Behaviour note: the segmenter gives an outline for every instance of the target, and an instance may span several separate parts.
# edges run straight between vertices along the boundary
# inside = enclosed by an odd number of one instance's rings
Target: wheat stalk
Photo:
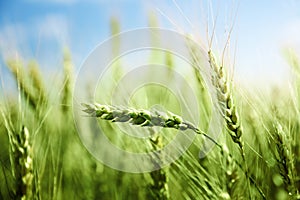
[[[71,58],[71,55],[68,49],[64,49],[64,58],[63,62],[64,72],[64,78],[62,94],[61,101],[62,106],[62,110],[64,113],[68,112],[69,108],[70,103],[71,105],[72,87],[72,74],[73,66]]]
[[[150,173],[153,182],[150,185],[150,189],[152,189],[148,192],[150,193],[151,199],[159,199],[166,200],[170,198],[169,190],[168,185],[168,179],[167,170],[165,169],[160,168],[160,163],[159,161],[163,159],[159,153],[154,155],[154,157],[152,157],[152,162],[155,168],[159,169],[151,172]],[[151,128],[150,131],[152,136],[150,139],[151,147],[153,151],[159,151],[163,146],[162,137],[159,135],[155,134],[153,130]]]

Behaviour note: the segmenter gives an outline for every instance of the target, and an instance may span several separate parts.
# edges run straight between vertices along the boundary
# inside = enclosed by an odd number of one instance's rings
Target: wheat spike
[[[278,165],[279,170],[282,177],[284,181],[284,183],[286,190],[289,194],[292,197],[296,197],[296,196],[299,192],[297,189],[295,182],[295,168],[292,148],[289,141],[289,135],[284,132],[282,126],[277,122],[274,126],[273,138],[276,146],[277,155],[276,158]]]
[[[206,134],[195,127],[192,123],[183,121],[181,117],[174,114],[168,111],[168,114],[157,111],[153,112],[147,111],[149,110],[139,109],[139,110],[131,108],[120,108],[113,106],[104,105],[96,104],[82,104],[86,109],[82,110],[87,113],[92,117],[96,117],[114,122],[127,122],[133,125],[138,125],[143,127],[147,127],[158,126],[168,128],[172,128],[180,130],[185,130],[190,129],[197,133],[202,134]]]
[[[240,122],[239,117],[232,95],[231,88],[228,82],[223,66],[219,66],[216,62],[215,58],[212,52],[208,50],[209,61],[210,65],[213,70],[214,73],[212,77],[214,86],[216,87],[218,100],[221,106],[221,113],[225,119],[226,125],[228,132],[234,143],[238,144],[239,147],[242,155],[244,158],[244,147],[243,143],[241,139],[242,133],[242,127]]]
[[[181,117],[170,112],[166,113],[158,112],[160,111],[151,112],[147,110],[141,109],[137,110],[132,108],[120,108],[113,106],[97,104],[87,104],[83,103],[82,106],[86,107],[83,111],[87,113],[90,117],[96,117],[113,122],[125,122],[129,123],[133,125],[138,125],[144,127],[150,127],[157,126],[166,128],[170,128],[177,129],[183,131],[187,130],[191,130],[198,134],[202,135],[208,139],[220,148],[224,148],[220,144],[211,137],[191,123],[183,120]]]

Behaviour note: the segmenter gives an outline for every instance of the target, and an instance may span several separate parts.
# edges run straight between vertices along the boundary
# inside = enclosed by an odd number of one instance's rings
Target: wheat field
[[[73,94],[75,75],[71,52],[65,48],[60,70],[54,81],[45,75],[36,61],[27,62],[20,59],[6,60],[4,67],[10,70],[16,92],[2,98],[0,110],[1,114],[0,121],[0,159],[1,165],[0,180],[0,199],[177,199],[274,199],[278,200],[289,199],[300,199],[300,112],[300,60],[297,54],[292,51],[286,52],[286,59],[295,75],[290,87],[270,90],[263,94],[240,85],[230,76],[229,69],[222,61],[221,57],[214,53],[214,49],[206,49],[206,60],[194,60],[192,70],[186,76],[196,93],[201,122],[197,124],[179,115],[182,113],[172,93],[157,87],[144,87],[133,97],[129,107],[107,104],[96,97],[94,102],[77,102],[73,104]],[[148,152],[160,150],[174,138],[179,131],[193,138],[192,144],[175,161],[161,167],[162,154],[158,154],[150,158],[155,170],[142,173],[130,173],[111,168],[98,160],[85,146],[74,122],[73,105],[78,105],[81,117],[95,119],[112,143],[127,151],[138,152]],[[212,104],[209,99],[209,92],[203,81],[203,75],[201,69],[202,61],[211,68],[210,76],[217,99],[222,123],[218,124],[220,132],[218,137],[210,136],[207,132],[212,114],[211,110]],[[176,64],[174,56],[164,52],[160,56],[150,55],[149,59],[172,68],[181,67]],[[131,135],[125,135],[119,127],[147,135],[146,140],[132,139]],[[112,79],[118,81],[122,75],[122,63],[116,63],[112,71]],[[204,157],[198,156],[206,138],[214,145]],[[108,92],[114,87],[114,81],[105,81]],[[151,106],[161,104],[165,109],[153,110]],[[193,59],[197,50],[189,45]],[[167,78],[171,83],[175,75],[167,74]],[[97,131],[93,132],[97,139]],[[149,76],[154,75],[149,71]]]

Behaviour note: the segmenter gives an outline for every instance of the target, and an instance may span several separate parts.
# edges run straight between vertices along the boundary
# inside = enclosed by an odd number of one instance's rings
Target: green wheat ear
[[[92,117],[96,117],[113,122],[127,122],[133,125],[136,125],[144,127],[146,126],[150,127],[157,126],[167,128],[171,128],[181,130],[185,130],[190,129],[199,134],[204,133],[195,127],[192,123],[184,121],[181,117],[170,112],[166,113],[158,112],[159,111],[152,112],[147,110],[141,109],[137,110],[132,108],[120,108],[113,106],[104,105],[98,104],[81,104],[86,108],[82,110],[88,114]]]
[[[12,168],[12,173],[14,178],[14,182],[15,188],[14,195],[16,199],[23,199],[27,200],[32,199],[33,183],[34,176],[33,169],[33,161],[32,152],[29,133],[28,129],[23,125],[20,133],[16,132],[11,128],[6,119],[4,119],[5,126],[7,130],[9,138],[10,146],[10,160]]]
[[[241,154],[244,160],[244,146],[243,142],[241,138],[243,132],[242,129],[241,123],[239,117],[233,97],[232,92],[231,86],[228,82],[224,68],[222,65],[218,65],[214,56],[212,52],[208,50],[209,63],[213,71],[213,73],[212,77],[213,83],[217,91],[217,95],[219,103],[221,107],[221,113],[223,116],[225,120],[227,129],[230,136],[233,142],[237,144],[239,146]]]
[[[17,135],[17,141],[15,155],[15,172],[17,180],[17,186],[22,193],[22,199],[31,199],[32,197],[32,185],[34,176],[33,171],[33,163],[31,146],[29,140],[29,132],[28,130],[24,125],[19,135]]]
[[[296,180],[295,175],[296,175],[296,171],[294,163],[295,163],[294,157],[292,153],[292,146],[290,140],[291,139],[289,133],[284,132],[283,128],[279,122],[277,122],[272,126],[274,126],[274,130],[271,134],[273,141],[274,142],[276,146],[276,150],[275,157],[278,164],[279,171],[281,176],[284,181],[285,188],[292,197],[296,197],[297,193],[299,193],[299,192],[296,185],[294,180]]]

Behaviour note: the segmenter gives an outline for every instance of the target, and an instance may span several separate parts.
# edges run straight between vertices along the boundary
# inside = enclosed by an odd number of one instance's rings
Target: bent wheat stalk
[[[191,130],[198,134],[202,135],[221,148],[223,147],[212,138],[191,123],[183,120],[181,117],[170,112],[166,113],[158,112],[160,111],[151,112],[147,110],[141,109],[137,110],[132,108],[120,108],[113,106],[104,105],[98,104],[81,104],[86,108],[82,110],[88,114],[92,117],[96,117],[113,122],[126,122],[131,124],[140,126],[145,127],[152,127],[157,126],[166,128],[170,128],[177,129],[183,131],[187,130]]]

